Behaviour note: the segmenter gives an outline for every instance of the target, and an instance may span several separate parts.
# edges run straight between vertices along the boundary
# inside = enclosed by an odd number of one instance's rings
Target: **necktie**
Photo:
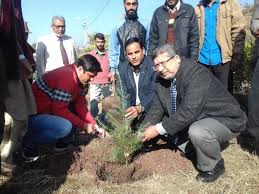
[[[171,87],[170,87],[172,102],[172,111],[173,113],[176,112],[176,107],[177,109],[176,104],[177,95],[176,84],[176,79],[175,79],[171,81]],[[179,139],[177,135],[175,135],[174,137],[173,135],[172,141],[175,146],[177,146],[178,142]]]
[[[176,107],[177,109],[176,104],[177,93],[176,86],[176,80],[175,78],[172,82],[171,80],[171,87],[170,87],[172,102],[172,111],[173,113],[176,112]]]
[[[63,44],[63,39],[61,38],[59,38],[60,44],[60,49],[62,57],[63,63],[64,64],[66,65],[70,63],[69,62],[67,54]]]

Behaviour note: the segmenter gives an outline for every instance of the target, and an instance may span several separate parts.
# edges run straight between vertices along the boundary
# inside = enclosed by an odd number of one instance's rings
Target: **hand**
[[[159,134],[160,133],[156,130],[156,126],[154,125],[147,127],[143,133],[142,136],[142,140],[140,141],[144,142],[149,141],[149,140],[154,138],[158,136]]]
[[[108,76],[108,80],[112,82],[115,82],[116,80],[115,76],[115,72],[110,72]]]
[[[20,59],[20,64],[19,64],[21,68],[20,73],[21,80],[23,80],[27,79],[32,78],[33,71],[32,67],[30,63],[27,59],[22,59],[21,61]]]
[[[127,108],[125,116],[126,119],[135,119],[140,113],[137,106],[132,106],[128,108]]]
[[[97,136],[101,138],[102,139],[106,137],[106,136],[110,136],[109,135],[106,131],[105,129],[101,128],[97,125],[95,125]]]
[[[259,28],[254,35],[256,37],[254,38],[259,38]]]
[[[85,123],[82,130],[83,130],[89,134],[95,134],[96,130],[95,126],[93,124],[89,123]]]

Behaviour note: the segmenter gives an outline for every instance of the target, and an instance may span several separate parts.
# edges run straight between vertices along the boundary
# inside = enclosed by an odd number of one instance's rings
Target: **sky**
[[[114,26],[124,20],[125,11],[123,5],[123,0],[22,0],[22,5],[24,20],[28,22],[29,29],[32,32],[29,37],[29,41],[31,44],[36,42],[39,37],[48,34],[52,32],[50,25],[51,25],[51,20],[54,15],[61,15],[65,17],[66,21],[66,34],[73,38],[78,46],[82,45],[84,41],[83,30],[83,24],[86,23],[87,32],[91,34],[96,32],[100,32],[105,34],[109,34]],[[151,21],[154,10],[165,2],[165,0],[139,0],[138,16],[146,23],[144,25]],[[188,3],[194,6],[200,1],[198,0],[184,0],[185,3]],[[253,0],[240,0],[241,4],[249,4],[253,3]]]

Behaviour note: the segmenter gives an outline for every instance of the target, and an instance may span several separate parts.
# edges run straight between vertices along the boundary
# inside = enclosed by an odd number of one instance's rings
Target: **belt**
[[[225,65],[221,63],[214,65],[210,65],[204,64],[199,62],[200,64],[208,68],[215,68],[223,65]]]

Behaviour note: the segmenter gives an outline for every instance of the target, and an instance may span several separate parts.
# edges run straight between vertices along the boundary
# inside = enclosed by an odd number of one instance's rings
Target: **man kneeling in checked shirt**
[[[31,161],[36,161],[39,157],[39,144],[56,143],[54,150],[58,152],[67,150],[68,147],[71,143],[73,135],[77,129],[81,129],[89,134],[93,134],[97,131],[103,138],[105,135],[105,130],[99,128],[91,114],[88,110],[85,95],[87,91],[88,84],[101,70],[100,64],[94,56],[86,54],[81,57],[73,64],[64,66],[49,72],[40,77],[33,83],[32,88],[35,97],[37,108],[37,114],[29,117],[28,130],[23,140],[23,155],[26,160]]]

